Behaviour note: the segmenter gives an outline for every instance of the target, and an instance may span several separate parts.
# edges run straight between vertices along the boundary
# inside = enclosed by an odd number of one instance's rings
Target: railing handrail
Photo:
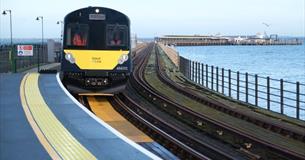
[[[298,82],[294,82],[286,81],[282,79],[275,79],[268,77],[270,76],[265,77],[254,74],[244,73],[237,71],[233,71],[229,69],[225,69],[214,65],[210,65],[190,60],[180,55],[180,71],[188,78],[192,81],[210,89],[230,97],[256,106],[265,108],[266,106],[269,111],[273,105],[276,104],[280,105],[280,113],[284,115],[285,107],[294,108],[296,113],[295,118],[300,119],[300,111],[305,111],[305,93],[303,93],[305,90],[305,84]],[[261,106],[262,102],[260,101],[264,101],[267,103]],[[243,97],[244,100],[241,100],[240,97]],[[278,87],[273,86],[278,84]],[[250,98],[253,102],[250,102]]]

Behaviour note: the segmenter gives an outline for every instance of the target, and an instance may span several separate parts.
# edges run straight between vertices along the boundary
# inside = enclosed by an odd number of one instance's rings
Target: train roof
[[[117,16],[121,16],[125,17],[128,21],[129,23],[129,17],[123,13],[119,11],[109,8],[103,7],[99,7],[95,6],[95,7],[90,6],[88,7],[79,9],[71,12],[66,15],[64,19],[65,21],[71,17],[79,16],[79,14],[87,14],[85,15],[94,14],[107,14],[111,13],[112,14],[116,14]]]

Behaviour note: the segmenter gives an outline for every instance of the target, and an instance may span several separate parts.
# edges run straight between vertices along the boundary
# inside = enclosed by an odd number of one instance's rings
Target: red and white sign
[[[17,55],[20,56],[33,56],[33,45],[17,45]]]

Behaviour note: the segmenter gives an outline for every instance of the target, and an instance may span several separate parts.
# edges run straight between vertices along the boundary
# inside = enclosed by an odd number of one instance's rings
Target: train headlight
[[[122,64],[127,61],[129,57],[128,58],[128,54],[124,54],[122,55],[121,55],[118,61],[119,64]]]
[[[75,63],[75,59],[71,53],[68,53],[65,55],[65,59],[71,63],[73,63],[71,64]]]

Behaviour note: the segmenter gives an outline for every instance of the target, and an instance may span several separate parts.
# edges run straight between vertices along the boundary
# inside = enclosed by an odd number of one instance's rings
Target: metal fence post
[[[224,94],[224,68],[222,68],[222,94]]]
[[[192,80],[192,61],[188,62],[191,64],[189,64],[190,66],[189,70],[190,68],[189,72],[190,80]]]
[[[231,71],[229,68],[228,73],[228,81],[229,85],[228,88],[229,86],[228,93],[230,98],[231,96]]]
[[[201,67],[201,75],[202,73],[201,78],[202,79],[201,82],[202,86],[204,86],[204,64],[202,62]]]
[[[16,47],[13,46],[12,49],[12,56],[14,63],[14,73],[17,73],[17,68],[18,70],[17,66],[18,58],[17,60],[18,56],[17,58],[17,52]]]
[[[270,110],[270,78],[268,75],[267,80],[267,109]]]
[[[199,61],[198,66],[198,84],[201,84],[201,63]]]
[[[214,84],[214,80],[213,82],[214,76],[214,72],[213,74],[214,70],[214,66],[211,66],[211,88],[213,91],[214,87],[213,88]]]
[[[239,70],[237,73],[237,100],[239,100],[239,87],[240,89],[239,84],[239,77],[240,79],[239,74]]]
[[[208,65],[206,63],[206,87],[209,88],[208,85]]]
[[[192,74],[191,78],[192,76],[191,80],[194,81],[194,63],[196,62],[192,61]]]
[[[197,75],[198,69],[197,71],[198,67],[197,69],[198,66],[198,62],[195,62],[195,82],[196,84],[198,79]]]
[[[193,70],[192,73],[192,77],[193,77],[192,79],[195,83],[195,71],[196,73],[195,67],[195,63],[197,62],[193,61],[193,65],[192,70]]]
[[[280,113],[283,114],[284,110],[284,98],[283,83],[283,79],[280,79]]]
[[[255,105],[258,106],[258,76],[259,75],[255,74]]]
[[[193,74],[193,81],[196,82],[196,62],[194,60],[194,64],[193,71],[194,69]]]
[[[188,60],[188,66],[189,64],[188,73],[188,78],[191,79],[191,62],[192,61]]]
[[[218,67],[216,67],[216,89],[217,93],[219,90],[218,86],[219,88],[219,81],[218,83],[219,79],[218,81],[219,77],[219,74]]]
[[[248,103],[248,74],[246,71],[245,80],[245,90],[246,98],[245,96],[246,100],[246,103]]]
[[[202,63],[198,62],[198,66],[197,75],[198,79],[197,77],[198,81],[197,83],[200,84],[200,68],[201,64]]]
[[[197,76],[196,74],[197,78],[197,82],[199,85],[200,81],[200,63],[198,61],[197,66],[198,64],[197,69]]]
[[[197,75],[197,83],[200,84],[200,63],[198,62]]]
[[[178,68],[180,72],[182,72],[185,77],[188,77],[187,71],[188,67],[188,64],[186,60],[184,59],[181,58],[183,57],[179,57],[179,68]]]
[[[190,61],[190,69],[189,71],[190,73],[189,72],[190,80],[192,80],[192,61]]]
[[[296,82],[296,117],[297,119],[301,118],[299,117],[300,107],[300,83],[298,82]]]
[[[180,72],[182,72],[184,76],[186,76],[187,78],[186,71],[185,69],[189,66],[186,65],[184,60],[180,57],[179,56],[180,61],[179,59],[179,68],[178,68]],[[183,65],[183,69],[182,67]]]
[[[38,57],[39,51],[39,47],[40,46],[36,45],[36,55],[34,63],[36,64],[33,64],[38,66]]]

